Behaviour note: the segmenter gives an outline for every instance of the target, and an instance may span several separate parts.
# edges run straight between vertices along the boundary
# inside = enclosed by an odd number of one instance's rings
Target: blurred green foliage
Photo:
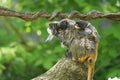
[[[0,17],[0,80],[28,80],[33,78],[45,72],[46,71],[56,63],[64,54],[66,50],[66,49],[61,48],[60,43],[57,39],[55,39],[49,42],[45,42],[46,36],[47,38],[47,33],[46,28],[47,28],[50,21],[44,18],[40,18],[36,20],[32,21],[25,21],[18,18],[12,17]],[[100,34],[100,38],[99,52],[98,59],[96,65],[95,75],[94,79],[97,80],[105,80],[109,77],[120,77],[120,21],[115,21],[104,19],[97,19],[93,20],[89,20],[97,29]],[[95,0],[97,1],[89,0],[39,0],[0,0],[0,6],[3,6],[17,11],[24,12],[35,12],[40,10],[44,10],[50,13],[51,13],[56,10],[57,10],[68,13],[72,11],[77,10],[83,13],[87,13],[90,11],[95,9],[104,12],[119,12],[120,10],[120,0]]]

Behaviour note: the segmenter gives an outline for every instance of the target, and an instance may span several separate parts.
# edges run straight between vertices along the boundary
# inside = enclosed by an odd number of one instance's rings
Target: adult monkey
[[[72,53],[71,54],[67,54],[68,58],[69,56],[73,59],[71,60],[82,62],[82,63],[87,62],[88,64],[88,75],[87,80],[92,80],[94,69],[95,64],[97,57],[98,52],[96,51],[98,51],[99,35],[97,31],[89,22],[81,20],[82,21],[76,21],[68,19],[64,19],[58,22],[54,22],[49,24],[49,26],[47,30],[48,30],[49,35],[47,39],[47,40],[51,40],[55,35],[62,43],[62,44],[68,48],[68,53]]]

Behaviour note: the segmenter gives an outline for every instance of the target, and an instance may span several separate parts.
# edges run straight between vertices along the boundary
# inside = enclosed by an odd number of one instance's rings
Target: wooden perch
[[[50,14],[45,11],[39,11],[35,13],[25,13],[17,12],[13,10],[8,9],[3,7],[0,7],[0,16],[6,16],[17,17],[27,21],[30,20],[34,20],[39,18],[40,17],[44,17],[48,19],[49,20],[51,20],[55,18],[68,18],[72,19],[75,18],[79,18],[83,20],[87,20],[101,18],[105,18],[113,20],[120,20],[120,12],[118,13],[103,13],[95,10],[91,11],[87,14],[81,14],[80,12],[76,11],[71,12],[70,14],[64,13],[62,13],[58,11],[54,12],[51,14]]]
[[[87,67],[86,63],[84,63],[76,62],[70,59],[71,58],[63,57],[62,59],[57,62],[54,66],[45,73],[31,80],[87,80]]]

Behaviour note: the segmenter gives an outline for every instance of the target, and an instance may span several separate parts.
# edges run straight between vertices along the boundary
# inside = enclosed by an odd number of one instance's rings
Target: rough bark
[[[120,12],[116,13],[103,13],[99,11],[94,10],[87,13],[88,14],[83,14],[77,11],[72,11],[72,12],[68,14],[69,13],[61,13],[60,11],[56,11],[51,14],[50,14],[45,11],[39,11],[35,13],[25,13],[17,12],[13,10],[8,9],[0,6],[0,16],[6,16],[17,17],[27,21],[30,20],[28,21],[33,20],[35,20],[39,18],[40,17],[44,17],[48,19],[49,20],[51,20],[55,18],[67,18],[71,19],[75,18],[79,18],[83,20],[87,20],[101,18],[105,18],[113,20],[120,20]]]
[[[86,63],[82,63],[74,61],[69,58],[65,57],[64,57],[56,63],[53,67],[43,74],[31,80],[87,80],[87,69],[88,71]]]

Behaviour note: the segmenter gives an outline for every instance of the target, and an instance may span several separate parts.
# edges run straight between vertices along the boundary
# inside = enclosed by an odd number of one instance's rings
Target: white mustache
[[[46,40],[44,41],[48,42],[46,41],[51,41],[52,40],[54,36],[51,29],[49,28],[47,28],[47,31],[49,35],[48,36]]]

